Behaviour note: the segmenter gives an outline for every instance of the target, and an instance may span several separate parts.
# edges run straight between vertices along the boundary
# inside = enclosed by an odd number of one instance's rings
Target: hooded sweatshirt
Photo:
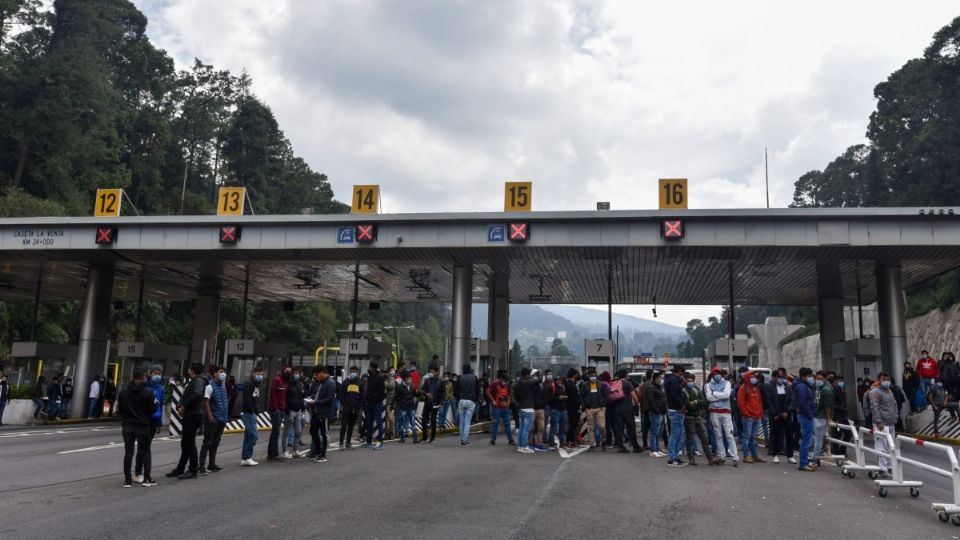
[[[157,405],[153,390],[140,381],[132,381],[120,392],[118,400],[118,411],[122,419],[122,424],[149,426],[151,422],[151,418],[157,409]]]
[[[744,375],[744,382],[739,388],[737,394],[737,402],[740,414],[743,417],[753,419],[761,419],[763,416],[763,408],[761,392],[759,386],[749,383],[752,373],[748,371]]]
[[[732,392],[730,382],[722,378],[718,383],[713,378],[713,374],[711,374],[711,378],[705,389],[706,398],[710,404],[708,409],[714,413],[725,413],[729,414],[731,410],[730,398]]]
[[[866,395],[870,407],[873,423],[881,423],[885,426],[895,426],[898,416],[898,409],[896,400],[891,389],[883,389],[877,381]]]

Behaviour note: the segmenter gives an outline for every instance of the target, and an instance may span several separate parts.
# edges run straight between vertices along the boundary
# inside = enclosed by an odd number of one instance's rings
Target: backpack
[[[626,397],[623,388],[623,379],[617,379],[611,383],[610,388],[608,394],[608,402],[613,403],[618,402]]]

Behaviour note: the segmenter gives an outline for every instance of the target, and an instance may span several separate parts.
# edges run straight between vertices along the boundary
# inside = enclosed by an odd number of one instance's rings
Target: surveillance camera
[[[402,235],[397,235],[396,238],[397,244],[402,243],[403,239]]]

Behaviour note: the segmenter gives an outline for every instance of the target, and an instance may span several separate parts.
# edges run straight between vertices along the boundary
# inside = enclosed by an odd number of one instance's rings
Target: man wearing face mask
[[[251,373],[243,388],[241,409],[242,413],[241,417],[245,428],[241,457],[241,466],[255,466],[259,464],[252,459],[254,447],[258,439],[258,430],[257,417],[260,412],[258,401],[260,397],[260,387],[263,381],[263,371],[260,366],[256,366]]]
[[[216,464],[216,455],[225,426],[229,418],[228,407],[229,402],[225,386],[226,378],[226,372],[222,366],[210,365],[208,369],[209,374],[208,383],[205,388],[203,405],[205,414],[204,436],[199,455],[199,467],[198,474],[203,477],[209,472],[218,472],[223,469]],[[209,463],[206,461],[209,455]]]
[[[903,390],[906,396],[911,415],[917,413],[917,393],[920,386],[920,380],[919,376],[912,366],[911,362],[904,362],[903,373],[902,377],[903,383]],[[867,390],[870,390],[868,385]]]
[[[351,366],[346,379],[341,385],[339,398],[341,406],[341,418],[339,442],[340,449],[352,449],[352,439],[353,433],[363,401],[362,388],[359,378],[358,369],[356,366]]]
[[[763,463],[767,460],[758,455],[757,438],[763,415],[762,397],[758,385],[759,381],[756,374],[746,370],[743,377],[744,381],[738,390],[737,402],[740,412],[741,423],[742,447],[744,458],[744,463]]]
[[[448,412],[452,412],[453,416],[456,416],[455,385],[450,372],[445,372],[443,375],[444,388],[443,403],[439,417],[439,419],[443,427],[447,427],[457,422],[448,419]]]
[[[385,436],[388,441],[396,437],[397,423],[395,401],[395,395],[398,382],[395,369],[391,368],[388,372],[384,382],[385,398]]]
[[[596,448],[602,448],[603,452],[607,449],[603,442],[606,430],[605,413],[605,407],[609,393],[606,386],[598,380],[596,367],[589,367],[587,373],[587,379],[580,382],[580,392],[587,428],[587,443],[589,447],[588,451],[592,451]]]
[[[164,402],[164,386],[162,382],[162,370],[160,366],[155,365],[151,367],[149,375],[146,379],[146,386],[151,390],[158,405],[155,411],[151,417],[150,434],[151,441],[161,429],[162,425]],[[142,457],[137,456],[135,460],[135,472],[134,481],[140,483],[144,482]]]
[[[287,391],[292,379],[292,366],[287,366],[271,381],[269,389],[267,410],[270,415],[272,425],[268,444],[267,461],[280,461],[286,458],[280,454],[280,447],[279,443],[283,420],[287,409]]]
[[[182,480],[187,479],[195,479],[198,475],[198,455],[196,443],[196,436],[204,421],[203,402],[206,381],[202,376],[204,366],[200,363],[195,362],[190,365],[188,372],[189,381],[186,385],[177,411],[182,419],[181,446],[181,455],[176,468],[165,476],[170,477],[175,477]]]
[[[439,376],[439,368],[435,364],[428,367],[429,374],[423,380],[421,389],[424,396],[424,403],[422,415],[421,424],[423,431],[423,439],[430,443],[434,442],[436,433],[438,412],[443,403],[445,395],[445,388],[449,383],[442,380]],[[427,433],[428,428],[430,434],[427,440]]]
[[[895,426],[898,419],[898,408],[892,389],[892,380],[889,374],[885,372],[880,372],[877,377],[877,381],[865,396],[869,405],[874,431],[878,432],[885,431],[895,438]],[[877,451],[888,455],[891,451],[886,437],[874,436],[874,446]],[[878,456],[878,465],[889,474],[892,466],[889,457]]]
[[[363,447],[378,450],[383,450],[384,429],[383,424],[383,411],[385,395],[385,376],[379,371],[377,362],[369,362],[366,390],[364,415],[366,419],[365,425],[366,429],[366,443]],[[376,445],[373,444],[373,438],[374,426],[377,430]]]
[[[799,370],[799,377],[794,383],[794,391],[797,407],[797,417],[800,425],[801,437],[799,448],[799,470],[806,472],[812,472],[817,470],[809,464],[812,449],[814,425],[814,420],[817,406],[814,398],[813,389],[815,382],[812,369],[804,367]]]
[[[731,412],[730,398],[732,391],[730,382],[723,378],[720,368],[714,367],[710,374],[711,378],[705,389],[705,394],[709,404],[708,408],[714,432],[718,438],[717,449],[718,465],[724,464],[726,460],[722,458],[724,440],[726,443],[726,454],[733,459],[734,467],[739,467],[739,460],[736,443],[733,433],[733,424]]]
[[[926,394],[926,399],[932,410],[934,417],[934,428],[933,437],[940,437],[939,426],[939,420],[942,413],[947,405],[947,396],[944,387],[943,381],[938,380]]]
[[[771,437],[767,442],[768,450],[768,455],[772,456],[773,463],[779,463],[781,452],[786,455],[790,463],[797,463],[793,455],[793,416],[795,409],[792,389],[779,371],[771,373],[771,381],[767,384],[768,388],[766,393],[767,401],[763,406],[769,420]]]
[[[845,394],[845,381],[842,375],[838,374],[834,376],[833,386],[834,396],[833,423],[847,425],[849,418]],[[852,440],[852,434],[848,431],[834,428],[831,432],[833,438],[845,441]],[[835,455],[845,455],[845,447],[833,442],[831,449],[831,453]]]
[[[689,465],[697,466],[695,453],[693,448],[695,437],[699,439],[700,445],[709,464],[714,465],[718,464],[718,460],[711,450],[707,433],[704,413],[709,403],[701,390],[697,385],[695,375],[691,373],[685,373],[685,386],[682,393],[685,417],[684,416],[687,455]]]
[[[823,444],[828,424],[833,421],[833,412],[835,399],[832,386],[827,382],[827,373],[821,370],[816,373],[814,387],[814,401],[816,405],[816,410],[814,420],[814,429],[813,456],[811,459],[819,468]]]
[[[292,377],[287,386],[286,399],[286,414],[282,436],[283,456],[286,460],[292,457],[300,457],[299,452],[300,440],[302,433],[302,422],[301,418],[303,409],[304,391],[303,384],[301,380],[301,372],[299,368],[293,368]],[[293,436],[291,444],[291,432]]]
[[[511,423],[510,407],[511,397],[511,389],[508,380],[508,376],[505,370],[498,371],[498,379],[490,384],[487,391],[487,397],[491,404],[491,412],[492,420],[490,445],[495,445],[500,422],[502,421],[509,445],[515,445],[512,432]],[[563,402],[565,405],[565,398]]]

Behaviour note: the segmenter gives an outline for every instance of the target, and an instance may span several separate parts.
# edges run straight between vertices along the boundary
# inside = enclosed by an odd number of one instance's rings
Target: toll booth
[[[749,342],[745,337],[737,336],[733,339],[726,337],[716,339],[708,345],[706,353],[706,360],[710,367],[719,367],[733,373],[741,366],[747,365],[749,358],[748,354]],[[731,363],[731,351],[732,353],[732,366]]]
[[[584,343],[584,348],[587,367],[596,367],[598,372],[608,371],[614,374],[616,366],[616,347],[614,341],[608,340],[587,339]]]
[[[265,411],[266,407],[268,390],[270,382],[282,369],[289,361],[289,348],[287,344],[274,343],[250,339],[227,339],[224,345],[224,360],[229,376],[235,377],[237,385],[237,392],[242,391],[244,385],[249,379],[250,373],[255,366],[260,366],[263,370],[264,380],[261,386],[259,402],[260,410]],[[237,399],[236,403],[238,407],[241,400]]]
[[[835,364],[831,366],[824,366],[825,369],[832,369],[843,374],[846,383],[845,390],[848,414],[851,418],[862,422],[863,416],[859,406],[856,381],[858,377],[874,380],[882,369],[881,344],[879,339],[867,338],[860,338],[836,343],[832,345],[832,357]]]
[[[117,353],[119,376],[117,386],[120,387],[132,378],[133,369],[140,368],[149,374],[150,369],[155,365],[160,365],[164,376],[181,375],[185,372],[185,365],[189,351],[186,346],[169,345],[130,341],[120,341],[117,346]]]
[[[52,376],[62,372],[67,377],[75,377],[77,346],[69,344],[59,344],[40,342],[12,342],[10,365],[4,366],[10,384],[24,384],[31,385],[35,383],[40,375],[45,376],[48,383],[52,380]]]
[[[371,361],[375,361],[381,370],[387,367],[387,362],[392,360],[392,344],[382,342],[367,338],[343,338],[340,343],[340,353],[343,357],[342,371],[347,372],[351,366],[356,366],[361,374],[367,371]]]
[[[491,377],[495,375],[496,371],[500,369],[506,369],[505,361],[498,356],[498,344],[494,341],[476,338],[470,341],[470,364],[474,374],[479,377],[484,373],[488,373]],[[514,369],[519,369],[519,366],[513,366]]]

